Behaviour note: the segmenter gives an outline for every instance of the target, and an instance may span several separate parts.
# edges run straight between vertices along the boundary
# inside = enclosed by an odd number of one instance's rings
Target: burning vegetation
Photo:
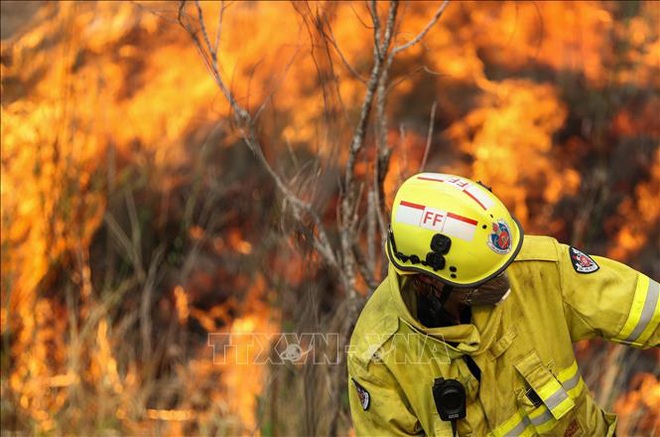
[[[209,342],[209,334],[336,332],[342,335],[326,349],[341,351],[355,310],[383,274],[382,234],[385,209],[400,181],[419,170],[447,171],[486,181],[521,221],[527,233],[542,233],[627,263],[654,278],[660,277],[660,75],[659,2],[451,2],[401,3],[388,37],[388,5],[351,2],[230,2],[226,3],[124,2],[47,2],[20,31],[3,36],[1,52],[1,104],[2,429],[43,433],[97,433],[113,429],[132,434],[343,434],[350,431],[343,366],[249,364],[260,351],[249,344],[234,344],[235,354]],[[635,351],[594,341],[576,345],[585,380],[605,407],[620,414],[620,435],[651,434],[660,428],[659,351]],[[377,36],[385,55],[370,97],[370,79],[379,51],[374,49],[375,21],[383,31]],[[236,100],[227,101],[224,85]]]

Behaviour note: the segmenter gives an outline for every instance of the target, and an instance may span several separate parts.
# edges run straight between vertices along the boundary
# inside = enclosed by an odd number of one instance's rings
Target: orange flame
[[[660,380],[656,375],[648,373],[641,373],[636,375],[631,384],[635,388],[627,393],[617,400],[614,406],[615,412],[619,415],[618,432],[624,435],[632,435],[644,432],[648,432],[652,433],[660,428]]]
[[[121,351],[126,319],[114,319],[103,290],[94,289],[98,269],[91,248],[114,193],[126,188],[127,173],[136,172],[157,194],[167,216],[172,192],[192,180],[190,167],[207,165],[199,148],[230,147],[239,141],[229,130],[229,108],[186,34],[176,24],[177,5],[142,3],[110,2],[46,3],[28,32],[2,42],[1,173],[2,304],[0,311],[0,332],[12,336],[8,373],[3,365],[3,386],[20,416],[34,432],[68,433],[67,423],[85,423],[86,414],[79,406],[80,394],[92,387],[97,399],[85,406],[131,433],[154,433],[154,421],[166,423],[163,433],[190,434],[198,429],[224,429],[257,431],[256,399],[267,387],[265,367],[235,363],[213,365],[207,344],[189,346],[192,326],[206,333],[275,333],[282,315],[265,303],[270,300],[266,276],[280,274],[291,289],[301,286],[316,257],[299,252],[270,254],[264,273],[234,273],[216,262],[209,270],[195,265],[189,275],[156,291],[158,316],[173,320],[179,343],[163,346],[173,376],[154,382],[137,359]],[[588,2],[453,2],[437,27],[393,63],[387,142],[395,150],[385,187],[388,204],[401,179],[418,170],[424,152],[430,103],[438,101],[445,130],[435,136],[450,143],[435,154],[426,169],[461,173],[488,182],[530,231],[554,232],[562,226],[562,218],[551,218],[554,204],[579,192],[583,179],[577,159],[569,159],[557,147],[555,135],[565,127],[571,111],[558,83],[524,78],[527,69],[538,69],[560,81],[565,73],[579,75],[596,91],[610,85],[660,88],[660,42],[654,18],[660,13],[660,2],[643,2],[634,18],[618,20],[623,4]],[[341,168],[363,94],[372,56],[368,10],[347,2],[295,4],[301,14],[278,2],[234,2],[226,11],[219,41],[221,69],[242,105],[255,113],[265,101],[260,134],[270,160],[278,162],[280,150],[290,150],[293,170],[303,172],[294,152],[307,148],[332,167]],[[634,259],[657,233],[660,154],[656,149],[648,179],[635,186],[606,225],[614,241],[607,255],[622,260]],[[220,234],[195,223],[181,234],[216,257],[227,253],[240,258],[259,254],[262,229],[248,229],[240,217]],[[643,132],[658,141],[657,96],[642,108],[619,110],[612,119],[610,135],[633,136]],[[626,415],[639,406],[658,412],[658,381],[647,375],[638,377],[639,384],[617,402],[617,410]],[[436,4],[413,1],[402,7],[403,18],[394,43],[406,43],[425,25]],[[344,58],[361,77],[355,77],[315,31],[326,17]],[[234,275],[225,285],[237,294],[221,302],[201,303],[199,288],[206,290]],[[202,2],[211,39],[217,34],[218,2]],[[150,405],[145,399],[161,400],[154,387],[180,393],[181,400]],[[595,147],[577,135],[566,146]],[[362,158],[357,169],[365,179],[372,167]],[[621,54],[610,39],[626,40],[628,47]],[[54,278],[60,264],[68,278]],[[309,199],[317,192],[301,183]],[[475,94],[465,100],[463,88]],[[539,215],[529,205],[541,205]],[[222,172],[234,163],[221,163]],[[222,184],[222,174],[211,173]]]

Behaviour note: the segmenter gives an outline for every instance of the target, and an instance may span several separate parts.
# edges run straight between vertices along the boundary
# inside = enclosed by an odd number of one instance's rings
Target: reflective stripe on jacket
[[[405,285],[407,278],[398,276],[393,269],[367,302],[355,326],[348,355],[349,398],[356,435],[425,435],[452,436],[451,424],[440,420],[431,392],[435,378],[456,379],[464,385],[467,396],[467,417],[457,422],[460,436],[518,436],[547,435],[570,436],[589,435],[610,436],[614,433],[616,417],[601,410],[594,402],[579,372],[572,343],[587,338],[598,337],[638,347],[658,346],[660,342],[660,311],[658,282],[622,264],[602,257],[590,257],[599,267],[595,271],[580,273],[571,258],[571,248],[548,237],[527,236],[520,254],[507,270],[512,290],[507,300],[495,307],[473,307],[472,324],[427,329],[415,319],[415,297]],[[480,382],[474,377],[464,358],[468,354],[481,370]]]

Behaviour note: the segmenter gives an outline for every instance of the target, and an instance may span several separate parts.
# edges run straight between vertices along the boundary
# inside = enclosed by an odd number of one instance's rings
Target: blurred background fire
[[[358,275],[351,291],[341,284],[314,245],[319,228],[291,217],[291,205],[242,139],[227,102],[180,19],[191,7],[174,2],[2,2],[1,345],[2,433],[195,435],[232,434],[346,434],[352,432],[341,371],[312,365],[243,365],[230,356],[214,360],[209,333],[333,332],[343,302],[355,295],[362,301],[382,272],[382,250],[368,246],[366,235],[377,228],[368,220],[359,222],[359,242],[378,275]],[[623,261],[658,280],[660,276],[660,2],[470,2],[452,2],[424,39],[396,57],[389,70],[386,112],[373,111],[354,173],[361,182],[372,178],[378,125],[382,120],[389,160],[382,193],[387,204],[399,182],[420,169],[457,173],[486,181],[522,221],[527,233],[549,234],[593,253]],[[275,2],[202,3],[212,39],[222,18],[222,36],[218,39],[221,73],[241,105],[254,115],[264,156],[295,194],[312,205],[336,248],[341,180],[373,61],[373,32],[368,7],[358,2],[279,3]],[[620,414],[620,436],[660,433],[660,354],[590,341],[575,345],[585,380],[603,406]],[[437,2],[400,4],[394,44],[409,42],[433,16]],[[365,218],[369,196],[363,194],[356,213]],[[379,3],[382,22],[386,20],[387,4]]]

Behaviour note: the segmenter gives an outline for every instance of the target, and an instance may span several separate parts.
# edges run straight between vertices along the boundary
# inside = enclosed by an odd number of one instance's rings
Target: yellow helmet
[[[519,223],[496,196],[487,187],[468,179],[452,175],[435,173],[420,173],[406,180],[399,189],[394,200],[386,252],[389,260],[400,274],[425,273],[447,284],[460,287],[476,286],[500,274],[512,262],[522,246],[523,231]]]

